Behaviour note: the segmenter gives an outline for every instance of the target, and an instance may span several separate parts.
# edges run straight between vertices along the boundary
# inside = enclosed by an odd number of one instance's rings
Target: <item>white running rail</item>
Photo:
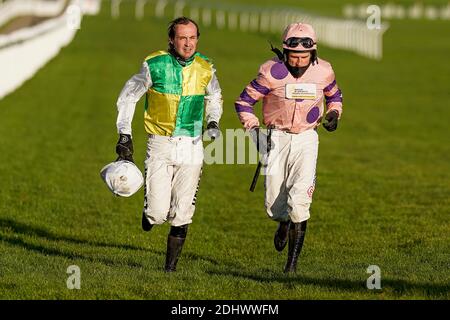
[[[280,35],[288,24],[295,22],[305,22],[310,24],[314,27],[320,43],[329,47],[351,51],[372,59],[381,60],[383,51],[383,34],[388,28],[388,24],[383,24],[377,29],[369,29],[365,21],[327,17],[310,14],[294,8],[263,8],[255,6],[247,6],[235,4],[222,5],[213,3],[209,4],[186,1],[155,0],[151,1],[155,8],[153,11],[157,17],[163,17],[170,13],[175,17],[185,15],[190,17],[205,26],[215,25],[218,29],[227,29],[235,31],[246,32],[272,33]],[[142,2],[136,9],[137,14],[141,17],[143,16],[143,7]]]
[[[96,14],[100,7],[100,0],[71,0],[70,4],[62,14],[31,27],[23,28],[8,34],[0,34],[0,99],[12,92],[21,86],[25,81],[29,79],[50,60],[57,55],[62,48],[71,42],[79,28],[83,14]],[[9,1],[3,4],[8,5],[21,2],[19,1]],[[55,10],[56,14],[60,13]]]

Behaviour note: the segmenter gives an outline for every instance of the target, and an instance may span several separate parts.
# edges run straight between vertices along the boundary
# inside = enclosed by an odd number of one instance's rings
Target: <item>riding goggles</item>
[[[290,48],[296,48],[300,43],[304,48],[308,49],[312,48],[316,43],[311,38],[305,37],[291,37],[286,40],[286,41],[282,42]]]

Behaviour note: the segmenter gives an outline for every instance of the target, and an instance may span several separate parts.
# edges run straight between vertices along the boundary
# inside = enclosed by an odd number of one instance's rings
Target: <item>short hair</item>
[[[193,20],[187,17],[181,16],[183,17],[179,17],[170,22],[168,28],[168,33],[169,39],[174,39],[175,35],[175,27],[180,24],[187,25],[187,24],[192,23],[196,26],[197,32],[197,37],[201,36],[200,35],[199,28],[196,22]]]

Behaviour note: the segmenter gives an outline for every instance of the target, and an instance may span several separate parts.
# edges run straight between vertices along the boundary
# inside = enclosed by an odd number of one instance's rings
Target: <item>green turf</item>
[[[337,131],[331,134],[320,128],[320,150],[317,170],[318,178],[306,239],[296,275],[287,276],[282,273],[287,251],[280,254],[273,249],[272,238],[276,225],[264,215],[262,181],[254,194],[248,191],[255,165],[205,165],[198,198],[198,205],[176,274],[162,273],[168,225],[156,227],[148,234],[140,230],[143,189],[129,199],[112,197],[99,177],[101,167],[114,159],[116,110],[115,101],[125,81],[139,69],[142,59],[152,51],[166,48],[166,19],[149,18],[141,22],[135,21],[130,4],[123,6],[121,19],[111,20],[108,6],[97,17],[85,17],[75,40],[31,80],[0,102],[0,298],[5,299],[449,299],[449,233],[450,155],[448,121],[449,23],[441,21],[393,21],[384,39],[384,60],[377,62],[343,51],[320,47],[320,56],[332,62],[344,96],[344,115]],[[214,59],[224,96],[224,112],[221,129],[240,127],[232,104],[245,85],[255,77],[259,64],[271,57],[265,35],[245,34],[203,28],[198,50]],[[143,168],[145,140],[141,99],[133,123],[136,162]],[[382,271],[381,290],[367,290],[368,265],[378,265]],[[81,290],[68,290],[66,268],[77,264],[81,269]]]

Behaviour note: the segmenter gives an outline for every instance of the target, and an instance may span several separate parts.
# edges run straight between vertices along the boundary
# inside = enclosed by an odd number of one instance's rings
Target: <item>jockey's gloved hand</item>
[[[213,121],[210,121],[207,125],[207,133],[209,137],[213,140],[214,140],[217,138],[219,138],[221,133],[218,125],[217,122]]]
[[[270,141],[270,149],[269,151],[268,144],[268,135],[263,132],[262,131],[260,127],[254,127],[249,130],[249,133],[251,137],[257,148],[258,152],[262,155],[263,155],[267,154],[270,150],[274,149],[274,145],[273,141]]]
[[[116,145],[116,153],[118,154],[118,158],[115,161],[126,160],[134,163],[133,156],[132,158],[133,152],[133,145],[131,137],[131,135],[127,134],[119,134],[119,139]]]
[[[327,131],[331,132],[336,130],[338,125],[338,119],[339,115],[337,111],[333,110],[327,114],[325,118],[328,122],[325,123],[324,121],[323,126]]]

